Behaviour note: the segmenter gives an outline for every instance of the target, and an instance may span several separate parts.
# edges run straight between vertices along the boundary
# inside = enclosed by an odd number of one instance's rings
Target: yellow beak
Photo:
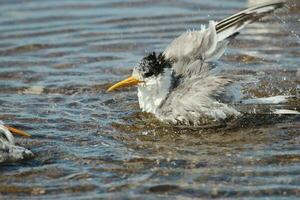
[[[19,135],[25,137],[31,137],[31,135],[25,132],[15,128],[5,125],[6,128],[12,133],[16,135]]]
[[[141,81],[131,76],[132,77],[130,77],[115,84],[109,88],[108,89],[107,91],[109,92],[115,90],[119,88],[121,88],[137,85],[139,83],[143,82],[145,81]]]

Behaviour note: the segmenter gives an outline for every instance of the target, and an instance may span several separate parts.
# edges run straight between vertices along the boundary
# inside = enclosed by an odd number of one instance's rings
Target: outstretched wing
[[[256,21],[261,18],[267,14],[272,12],[277,9],[280,8],[284,7],[286,1],[282,0],[274,0],[269,2],[257,5],[242,11],[225,19],[221,21],[216,24],[216,29],[218,37],[218,41],[221,41],[227,38],[236,33],[242,29],[248,24]]]
[[[173,63],[173,67],[177,74],[183,74],[186,72],[188,65],[189,65],[197,60],[201,60],[203,62],[208,62],[219,58],[224,52],[228,43],[227,38],[237,33],[248,24],[253,22],[259,19],[269,13],[275,10],[284,6],[285,1],[281,0],[274,0],[267,3],[262,4],[249,8],[216,23],[210,20],[208,28],[202,27],[201,30],[196,31],[192,31],[184,33],[174,40],[171,43],[166,49],[164,53],[165,58],[171,60]]]

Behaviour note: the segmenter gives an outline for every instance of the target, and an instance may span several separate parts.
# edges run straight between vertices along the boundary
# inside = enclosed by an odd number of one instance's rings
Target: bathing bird
[[[13,162],[21,160],[25,158],[28,158],[33,156],[32,152],[22,147],[15,145],[14,138],[13,134],[18,135],[25,137],[29,137],[31,136],[27,133],[18,129],[5,125],[1,120],[0,123],[0,163],[7,162]]]
[[[197,125],[202,124],[205,119],[217,121],[239,116],[241,114],[234,106],[234,101],[241,101],[235,98],[231,88],[237,80],[233,75],[227,75],[215,73],[213,62],[222,56],[228,44],[246,25],[256,21],[268,14],[276,10],[285,6],[285,1],[280,0],[276,0],[254,6],[237,13],[218,22],[210,21],[207,27],[203,26],[198,30],[189,31],[182,34],[171,42],[163,52],[157,53],[153,52],[144,57],[134,68],[130,77],[111,86],[107,91],[112,91],[121,88],[131,86],[137,86],[138,90],[138,97],[139,105],[142,111],[154,114],[160,121],[177,124]],[[287,100],[283,96],[282,101]]]

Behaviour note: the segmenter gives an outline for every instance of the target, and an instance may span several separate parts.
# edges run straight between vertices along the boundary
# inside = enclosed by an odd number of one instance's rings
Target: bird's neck
[[[165,99],[166,99],[172,85],[173,72],[172,69],[166,69],[163,74],[157,76],[157,77],[146,80],[144,84],[138,86],[138,95],[140,108],[145,112],[156,113],[158,108]]]

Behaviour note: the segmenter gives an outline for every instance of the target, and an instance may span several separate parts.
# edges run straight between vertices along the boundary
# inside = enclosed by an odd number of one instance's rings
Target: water
[[[274,116],[254,114],[247,116],[236,123],[203,128],[171,127],[159,123],[152,117],[139,111],[135,88],[116,93],[106,93],[109,84],[128,76],[132,68],[146,52],[163,49],[174,37],[187,30],[199,27],[201,23],[206,23],[209,15],[211,19],[220,19],[248,6],[246,1],[229,0],[221,4],[216,0],[204,2],[193,0],[155,1],[122,1],[118,0],[86,1],[43,1],[31,0],[29,1],[1,1],[0,12],[0,95],[1,112],[0,118],[6,122],[29,132],[34,136],[30,139],[17,138],[17,143],[32,150],[36,157],[19,163],[0,165],[0,199],[24,199],[24,197],[33,199],[82,198],[86,199],[103,198],[169,199],[196,198],[247,198],[254,197],[261,199],[268,197],[273,199],[300,198],[300,152],[299,117]],[[294,6],[290,12],[285,11],[277,16],[281,16],[288,25],[289,31],[275,16],[252,25],[242,32],[219,62],[224,68],[232,73],[253,76],[258,80],[251,83],[245,92],[249,97],[282,94],[296,94],[296,89],[299,84],[299,42],[290,34],[292,29],[298,35],[300,11],[299,7]],[[299,100],[293,100],[288,107],[299,110]],[[261,108],[246,108],[254,113]]]

